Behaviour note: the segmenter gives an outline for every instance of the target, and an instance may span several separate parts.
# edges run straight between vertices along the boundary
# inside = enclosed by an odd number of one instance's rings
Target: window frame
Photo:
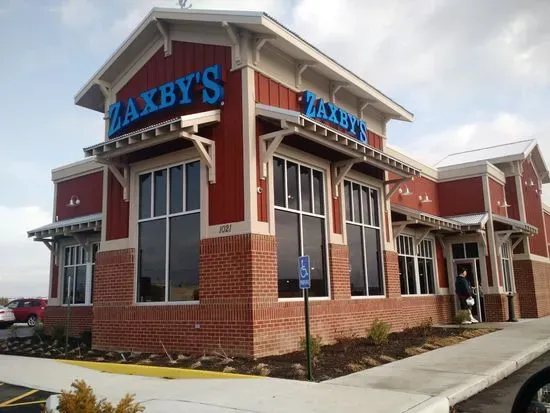
[[[329,194],[328,190],[329,186],[328,176],[329,170],[314,163],[310,157],[305,161],[301,161],[294,157],[277,151],[271,158],[270,177],[269,183],[272,196],[270,204],[271,213],[273,217],[273,232],[276,238],[276,230],[275,211],[279,210],[296,214],[299,216],[300,245],[301,252],[304,250],[303,239],[303,215],[324,219],[324,234],[325,244],[324,251],[326,263],[327,296],[309,296],[309,301],[323,301],[332,299],[331,288],[331,272],[329,256],[330,230],[329,230],[331,210],[329,206],[328,198]],[[288,208],[288,197],[285,198],[285,207],[277,206],[275,200],[275,184],[274,163],[276,157],[286,162],[290,162],[297,165],[297,192],[299,197],[298,202],[298,209]],[[322,176],[323,188],[322,192],[323,198],[322,204],[324,215],[317,214],[313,212],[302,211],[302,198],[300,172],[301,167],[309,168],[312,172],[315,171],[320,172]],[[297,297],[279,297],[279,292],[277,287],[278,302],[284,302],[303,301],[304,290],[301,290],[301,296]],[[312,206],[314,212],[314,199],[313,172],[310,179],[311,184]],[[286,166],[285,168],[285,194],[288,194],[288,179],[286,179]],[[296,271],[298,271],[298,263],[296,260]],[[277,274],[277,285],[279,279]]]
[[[383,216],[383,203],[382,199],[383,187],[376,185],[371,182],[363,181],[352,176],[346,175],[342,181],[340,186],[341,200],[341,207],[342,231],[345,236],[345,245],[349,248],[347,225],[355,225],[362,228],[362,238],[364,234],[363,228],[369,228],[379,230],[380,265],[382,285],[382,294],[378,295],[368,295],[368,276],[365,250],[363,247],[363,259],[365,283],[365,287],[367,294],[358,296],[351,295],[351,280],[348,274],[348,279],[350,283],[350,297],[355,300],[368,299],[382,299],[387,298],[387,288],[386,288],[384,252],[385,232]],[[369,200],[370,198],[370,189],[377,191],[378,195],[377,199],[378,203],[378,227],[368,224],[350,221],[347,220],[346,211],[346,204],[345,183],[347,180],[351,185],[356,184],[360,186],[361,196],[361,205],[362,203],[362,187],[369,188]],[[374,217],[372,207],[369,210],[371,221]],[[353,198],[351,207],[353,216]],[[348,254],[348,265],[350,265],[349,260]]]
[[[511,246],[509,242],[506,242],[501,245],[500,250],[500,264],[502,268],[503,280],[503,288],[506,293],[516,293],[515,277],[513,265],[512,250]],[[509,292],[506,288],[506,276],[504,268],[506,260],[508,263],[508,267],[510,279],[511,287]],[[505,257],[505,252],[506,250],[509,256]]]
[[[60,306],[68,306],[68,304],[64,303],[65,295],[65,269],[67,266],[65,261],[66,257],[65,249],[76,247],[84,249],[88,257],[83,264],[78,264],[86,267],[85,288],[85,303],[70,303],[70,307],[80,307],[93,306],[93,289],[92,285],[93,281],[93,271],[95,268],[95,263],[96,259],[93,255],[93,249],[94,245],[98,245],[98,249],[97,252],[99,252],[101,247],[101,241],[96,239],[94,240],[90,239],[86,248],[82,247],[79,243],[74,241],[63,244],[59,250],[61,257],[59,268],[59,294]],[[73,279],[73,301],[75,284]],[[76,265],[72,264],[70,268],[76,268]]]
[[[412,257],[414,264],[416,290],[417,292],[413,294],[408,293],[404,295],[400,290],[400,297],[432,297],[438,295],[439,285],[437,259],[437,250],[435,238],[430,236],[423,239],[419,245],[415,246],[415,234],[410,232],[405,232],[395,237],[395,249],[399,258],[400,257]],[[433,279],[434,293],[421,293],[420,275],[419,268],[419,259],[426,259],[432,261],[433,273]],[[399,239],[400,237],[412,239],[412,243],[413,255],[400,253],[399,250]],[[419,255],[418,250],[423,241],[427,241],[431,244],[432,257],[428,257],[423,255]],[[398,266],[400,278],[400,284],[401,282],[401,272],[399,268],[399,261]]]
[[[131,187],[136,196],[132,197],[134,204],[131,208],[134,219],[130,221],[130,226],[135,227],[128,233],[133,235],[133,242],[136,252],[136,257],[134,264],[134,280],[133,301],[134,305],[141,306],[200,305],[200,295],[199,300],[179,301],[172,301],[166,300],[169,296],[169,250],[170,234],[169,230],[170,222],[170,218],[186,215],[199,214],[199,240],[202,239],[203,214],[208,212],[203,210],[203,171],[203,163],[200,157],[195,152],[190,156],[183,156],[178,159],[165,162],[157,162],[149,167],[145,166],[139,168],[139,164],[132,174],[133,183]],[[138,300],[139,272],[139,224],[143,222],[148,222],[162,219],[166,221],[166,229],[165,240],[167,248],[165,254],[165,297],[164,301],[158,301],[150,302]],[[183,206],[185,209],[186,193],[186,186],[185,182],[186,174],[186,165],[196,162],[199,164],[199,209],[174,213],[170,213],[170,168],[178,166],[183,166]],[[166,170],[166,210],[164,215],[154,216],[154,173],[162,170]],[[139,218],[140,190],[140,177],[147,174],[152,176],[151,185],[151,216],[148,218]],[[200,284],[200,262],[199,264],[199,286]]]

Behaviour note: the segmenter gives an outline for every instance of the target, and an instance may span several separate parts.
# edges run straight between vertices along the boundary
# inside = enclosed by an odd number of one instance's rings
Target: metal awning
[[[105,164],[123,188],[123,196],[126,202],[129,198],[129,186],[128,165],[120,162],[120,157],[127,154],[178,139],[184,139],[192,143],[198,151],[202,162],[208,167],[208,178],[210,183],[215,183],[215,141],[198,135],[199,127],[210,125],[220,121],[220,108],[179,117],[137,130],[104,142],[84,148],[85,157],[95,156],[97,162]]]
[[[256,104],[256,115],[280,123],[281,129],[261,136],[262,143],[260,154],[262,165],[262,178],[267,177],[267,163],[285,136],[295,134],[299,135],[344,154],[350,158],[347,167],[348,171],[354,163],[364,162],[375,166],[383,170],[392,172],[402,177],[421,176],[420,170],[366,144],[362,143],[346,134],[317,121],[311,119],[296,111],[278,108],[262,104]]]
[[[396,225],[407,225],[413,223],[422,224],[432,228],[432,230],[461,231],[462,228],[460,223],[452,220],[409,208],[400,205],[392,204],[391,209],[392,211],[406,216],[406,221],[402,222],[395,222]]]
[[[93,231],[97,232],[101,230],[102,220],[102,213],[98,213],[85,216],[54,222],[50,224],[28,231],[28,237],[35,237],[35,240],[41,241],[45,238],[49,237],[68,236],[77,233],[89,231]]]
[[[457,222],[461,225],[462,230],[467,231],[467,230],[484,229],[486,224],[488,220],[488,213],[477,213],[475,214],[469,214],[444,217],[447,219]]]
[[[493,221],[501,223],[510,226],[513,232],[519,232],[524,234],[533,235],[538,233],[538,228],[525,222],[502,216],[498,215],[493,215]]]

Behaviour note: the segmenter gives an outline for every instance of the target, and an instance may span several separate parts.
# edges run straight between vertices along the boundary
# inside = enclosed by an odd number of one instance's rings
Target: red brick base
[[[528,260],[518,260],[513,262],[516,287],[519,298],[519,303],[522,317],[527,318],[533,318],[542,317],[550,314],[550,263]]]
[[[82,331],[92,329],[93,311],[91,306],[79,306],[70,308],[70,327],[69,332],[71,336],[75,337],[79,336]],[[51,334],[51,328],[57,325],[65,327],[67,320],[67,307],[63,306],[47,306],[45,310],[44,319],[44,324],[47,334]]]

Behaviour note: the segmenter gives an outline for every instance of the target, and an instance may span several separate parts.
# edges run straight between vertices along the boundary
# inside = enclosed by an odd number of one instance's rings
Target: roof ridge
[[[488,149],[514,144],[525,142],[535,141],[537,139],[531,138],[529,139],[524,139],[513,141],[509,141],[509,142],[496,145],[494,145],[483,147],[479,147],[475,149],[465,150],[467,151],[455,152],[450,154],[445,157],[448,157],[454,155],[462,154],[467,153]]]

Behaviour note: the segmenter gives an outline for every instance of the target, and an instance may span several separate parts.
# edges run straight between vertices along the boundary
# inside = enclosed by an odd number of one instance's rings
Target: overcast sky
[[[531,137],[538,139],[546,158],[550,163],[550,119],[550,0],[384,0],[192,0],[193,8],[264,10],[414,113],[416,118],[412,124],[395,122],[389,126],[389,142],[415,157],[434,163],[450,152]],[[177,0],[0,0],[0,51],[2,58],[0,69],[0,119],[3,147],[0,153],[0,215],[3,229],[0,241],[0,296],[46,295],[48,280],[48,249],[26,238],[26,230],[51,222],[53,189],[50,179],[50,169],[83,158],[82,148],[103,140],[102,114],[74,106],[73,96],[113,52],[152,6],[177,7]]]

